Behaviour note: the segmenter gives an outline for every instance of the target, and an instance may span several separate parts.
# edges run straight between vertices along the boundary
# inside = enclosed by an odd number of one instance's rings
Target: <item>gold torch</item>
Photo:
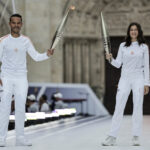
[[[102,12],[101,13],[101,24],[102,36],[104,45],[104,49],[107,54],[109,54],[111,49],[111,47],[109,35],[107,31],[106,24],[104,20],[104,18]],[[110,60],[109,61],[110,63]]]
[[[55,49],[62,36],[64,28],[66,24],[70,10],[74,10],[76,8],[73,6],[71,6],[68,10],[64,16],[62,20],[57,28],[57,29],[53,37],[51,47],[50,45],[50,49]]]

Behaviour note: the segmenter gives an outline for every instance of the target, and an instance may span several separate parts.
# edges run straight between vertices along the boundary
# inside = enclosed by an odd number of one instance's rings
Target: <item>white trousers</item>
[[[133,105],[132,124],[132,135],[135,136],[140,136],[142,128],[143,112],[143,105],[144,87],[144,81],[143,74],[141,73],[139,74],[133,74],[126,76],[121,77],[119,83],[116,98],[116,103],[114,115],[113,114],[111,128],[109,134],[110,136],[117,137],[118,133],[121,123],[122,120],[125,107],[128,97],[132,89],[133,95]]]
[[[5,140],[7,135],[8,126],[9,120],[10,111],[11,107],[12,94],[14,94],[15,98],[15,123],[16,137],[24,136],[24,130],[25,112],[25,106],[27,93],[28,85],[26,74],[25,76],[9,77],[1,77],[3,84],[3,92],[1,97],[0,108],[0,140]]]

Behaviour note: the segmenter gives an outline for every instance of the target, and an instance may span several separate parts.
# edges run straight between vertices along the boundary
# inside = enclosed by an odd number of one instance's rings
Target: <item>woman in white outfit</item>
[[[144,95],[148,94],[149,90],[149,49],[147,45],[146,46],[145,41],[143,37],[143,33],[141,27],[138,23],[131,23],[128,28],[126,37],[125,42],[121,43],[119,49],[118,54],[116,59],[112,58],[112,54],[106,54],[106,60],[110,60],[111,64],[117,68],[119,68],[122,66],[121,72],[121,76],[119,81],[117,93],[116,98],[116,103],[114,115],[113,114],[111,128],[107,138],[105,140],[102,144],[102,145],[107,146],[112,146],[116,144],[116,140],[123,116],[124,111],[127,100],[129,95],[132,89],[133,95],[133,102],[132,129],[132,133],[133,137],[132,141],[134,146],[136,146],[140,145],[139,141],[139,137],[141,133],[142,128],[143,110],[143,99]]]

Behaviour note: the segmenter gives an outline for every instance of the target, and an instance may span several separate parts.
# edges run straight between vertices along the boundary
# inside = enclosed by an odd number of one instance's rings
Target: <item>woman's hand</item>
[[[144,95],[147,95],[149,92],[149,86],[144,86]]]
[[[109,53],[104,54],[106,55],[106,58],[109,62],[112,58],[112,54],[110,53]]]

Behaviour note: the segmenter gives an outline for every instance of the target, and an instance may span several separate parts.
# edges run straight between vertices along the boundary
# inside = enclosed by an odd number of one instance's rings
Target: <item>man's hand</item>
[[[149,92],[149,86],[144,86],[144,95],[147,95]]]
[[[49,58],[52,54],[53,56],[54,50],[55,49],[48,49],[47,51],[47,55]]]
[[[0,86],[4,85],[2,84],[2,80],[0,78]]]

